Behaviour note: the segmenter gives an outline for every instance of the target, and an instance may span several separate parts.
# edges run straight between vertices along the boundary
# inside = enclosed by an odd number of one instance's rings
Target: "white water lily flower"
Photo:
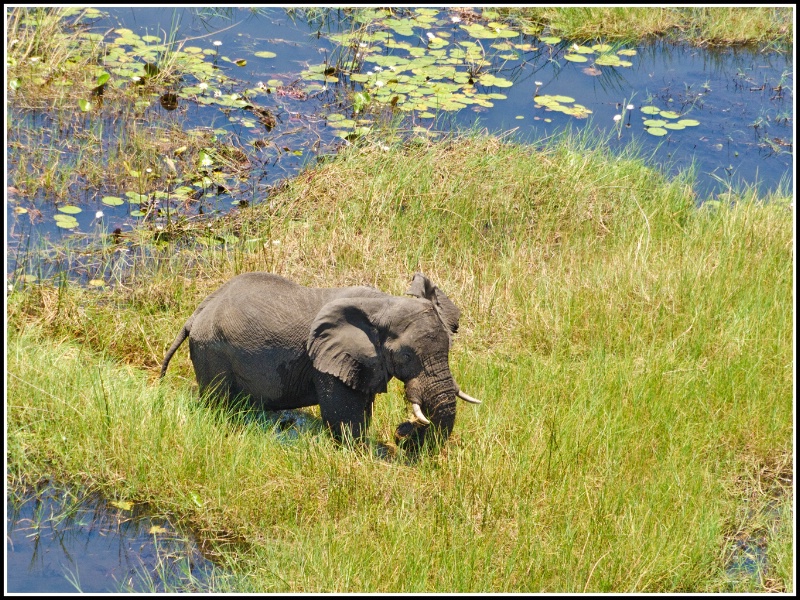
[[[614,115],[613,120],[616,122],[620,121],[622,118],[623,117],[619,114],[615,114],[617,115]]]
[[[375,83],[375,86],[379,88],[386,84],[383,81],[379,80],[378,79]]]
[[[206,82],[202,82],[198,84],[198,88],[202,90],[206,90],[208,88],[208,84]]]
[[[215,90],[214,93],[214,97],[220,97],[222,96],[222,92],[219,90]]]
[[[211,43],[215,46],[220,46],[222,45],[222,41],[216,40]]]
[[[452,23],[457,23],[461,22],[461,18],[457,16],[451,16],[450,19]]]
[[[381,72],[383,70],[382,67],[376,65],[373,69],[374,72]]]
[[[427,32],[426,35],[429,40],[434,40],[436,37],[433,33],[429,32]]]
[[[628,104],[626,107],[626,109],[630,111],[635,109],[633,108],[635,108],[633,104]]]
[[[543,82],[539,81],[534,81],[534,84],[537,86],[542,86],[543,84]]]
[[[104,214],[102,211],[97,211],[95,215],[95,219],[99,220],[103,218]]]
[[[265,89],[266,87],[266,86],[263,81],[258,81],[256,84],[256,88],[259,89]]]

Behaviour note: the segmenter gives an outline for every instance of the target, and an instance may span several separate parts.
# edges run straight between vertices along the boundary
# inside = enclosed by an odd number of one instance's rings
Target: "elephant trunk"
[[[397,428],[396,437],[401,444],[419,448],[428,439],[434,438],[434,443],[446,441],[454,426],[456,414],[456,401],[459,390],[446,363],[443,367],[435,364],[427,365],[421,375],[405,383],[406,399],[412,404],[416,420],[403,423]]]

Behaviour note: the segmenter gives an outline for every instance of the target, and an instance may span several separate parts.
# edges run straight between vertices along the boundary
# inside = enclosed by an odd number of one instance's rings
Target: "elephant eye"
[[[409,348],[405,347],[399,350],[396,355],[396,360],[401,364],[408,364],[413,358],[413,352]]]

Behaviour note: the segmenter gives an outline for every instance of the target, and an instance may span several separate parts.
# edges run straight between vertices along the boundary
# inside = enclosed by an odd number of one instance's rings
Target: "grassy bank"
[[[254,206],[216,222],[214,234],[239,241],[189,249],[174,240],[168,248],[130,259],[137,267],[104,290],[34,285],[8,296],[8,464],[11,483],[45,478],[81,482],[117,498],[148,502],[192,525],[236,576],[218,585],[242,591],[753,591],[794,589],[792,570],[792,216],[784,198],[743,198],[733,207],[696,209],[689,181],[667,181],[635,159],[617,158],[568,138],[537,150],[478,137],[437,144],[411,143],[391,149],[355,148],[291,181],[268,205]],[[481,407],[461,406],[454,434],[442,453],[413,462],[379,449],[341,450],[315,425],[288,441],[270,427],[226,417],[198,404],[187,351],[178,352],[163,385],[155,385],[158,364],[176,332],[204,295],[237,272],[268,269],[309,285],[369,284],[402,295],[414,270],[426,272],[461,308],[463,318],[450,363],[463,389],[485,400]],[[725,573],[735,539],[765,539],[768,569],[762,573]],[[378,400],[371,438],[388,444],[394,427],[406,415],[399,384]]]
[[[733,44],[774,44],[778,46],[791,45],[793,40],[793,7],[657,7],[653,6],[633,7],[532,7],[504,9],[500,11],[521,22],[546,28],[553,33],[577,40],[616,39],[631,41],[649,37],[661,37],[703,46],[725,46]]]

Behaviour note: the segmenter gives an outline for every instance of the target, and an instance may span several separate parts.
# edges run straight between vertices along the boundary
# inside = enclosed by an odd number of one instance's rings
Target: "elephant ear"
[[[440,318],[452,334],[457,333],[460,315],[460,311],[456,305],[435,285],[422,273],[416,273],[413,278],[409,289],[406,294],[431,301],[434,305]]]
[[[332,301],[323,306],[316,316],[312,324],[307,344],[307,348],[314,367],[320,371],[337,377],[350,387],[361,392],[372,394],[385,392],[390,378],[381,352],[379,332],[369,318],[369,307],[363,302],[353,298],[347,298]]]

